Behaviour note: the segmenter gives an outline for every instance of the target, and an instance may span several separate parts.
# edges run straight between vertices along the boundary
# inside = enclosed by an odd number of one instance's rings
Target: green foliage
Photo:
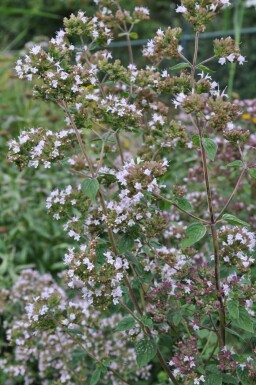
[[[218,147],[214,140],[207,138],[203,138],[202,140],[204,148],[205,148],[206,153],[208,156],[210,160],[214,161],[217,153]]]
[[[139,367],[143,367],[144,366],[155,357],[157,350],[154,340],[148,339],[145,339],[138,341],[135,346],[136,355],[137,361]]]
[[[183,249],[189,247],[193,245],[197,242],[203,238],[206,233],[206,226],[205,226],[201,223],[195,222],[188,226],[186,230],[186,238],[182,240],[182,247]]]
[[[94,201],[98,192],[100,186],[98,180],[94,178],[88,178],[83,181],[81,186],[82,190],[86,196],[87,196],[92,200]]]
[[[242,220],[231,214],[224,214],[222,217],[223,220],[233,225],[243,226],[248,227],[249,225],[248,223]]]

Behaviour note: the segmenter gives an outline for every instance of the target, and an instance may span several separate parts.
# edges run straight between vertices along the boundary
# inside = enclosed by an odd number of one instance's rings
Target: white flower
[[[233,62],[235,58],[235,56],[232,52],[228,57],[227,55],[227,59],[231,62]]]
[[[237,58],[237,60],[239,64],[239,65],[243,65],[244,62],[246,62],[245,57],[241,55]]]
[[[34,45],[30,51],[32,54],[36,55],[40,52],[41,48],[41,46],[40,45],[36,45],[35,47]]]
[[[226,59],[227,58],[223,57],[219,59],[218,62],[219,63],[222,65],[226,63]]]
[[[176,13],[186,13],[187,12],[187,8],[185,6],[181,5],[182,6],[178,6],[176,9]]]

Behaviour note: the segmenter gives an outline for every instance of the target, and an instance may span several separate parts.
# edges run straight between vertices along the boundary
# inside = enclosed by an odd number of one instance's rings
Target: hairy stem
[[[206,155],[205,149],[203,143],[202,130],[200,126],[197,121],[197,124],[200,141],[201,154],[203,166],[203,172],[207,195],[208,207],[211,223],[211,232],[214,251],[214,268],[215,282],[216,292],[219,304],[219,318],[220,322],[219,331],[219,344],[222,349],[225,345],[225,310],[223,302],[223,298],[221,294],[220,266],[219,254],[218,235],[216,227],[216,222],[214,216],[214,212],[210,187]]]

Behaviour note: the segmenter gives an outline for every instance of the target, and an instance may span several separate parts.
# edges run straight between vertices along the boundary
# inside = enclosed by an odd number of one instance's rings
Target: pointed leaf
[[[153,340],[145,339],[137,342],[135,346],[136,356],[137,362],[139,367],[142,367],[146,365],[149,361],[155,357],[157,350],[155,342]]]
[[[206,378],[204,385],[222,385],[222,373],[216,372],[216,373],[208,375]]]
[[[234,319],[238,319],[239,317],[239,304],[238,300],[228,300],[227,302],[227,306],[228,312],[231,318]]]
[[[173,322],[175,326],[178,326],[180,322],[182,319],[182,315],[179,313],[175,314],[172,318]]]
[[[142,322],[144,326],[148,327],[149,329],[153,329],[153,323],[152,319],[151,319],[146,316],[142,316],[141,319]]]
[[[243,167],[243,162],[241,160],[238,160],[234,161],[230,163],[227,164],[226,167]]]
[[[256,168],[252,169],[250,169],[249,172],[250,176],[255,179],[256,179]]]
[[[218,147],[218,145],[211,139],[207,138],[203,138],[202,140],[204,148],[205,148],[206,153],[208,156],[210,160],[214,161],[215,158],[217,153]]]
[[[195,243],[202,239],[206,233],[206,227],[201,223],[195,222],[188,226],[186,230],[186,238],[182,240],[182,246],[183,250],[184,248],[192,246]]]
[[[199,135],[193,135],[192,137],[192,141],[195,146],[199,147],[200,145],[200,139]]]
[[[207,74],[212,74],[216,72],[210,69],[206,66],[202,65],[198,65],[197,68],[198,69],[206,73]]]
[[[222,374],[222,379],[224,382],[225,383],[229,384],[238,385],[238,383],[239,383],[237,379],[229,374]]]
[[[93,178],[87,178],[89,179],[85,179],[82,183],[81,188],[85,195],[89,197],[91,200],[95,200],[95,198],[99,189],[99,183],[97,179]]]
[[[182,209],[187,211],[191,211],[192,209],[192,207],[189,201],[186,199],[182,197],[176,198],[176,196],[174,200],[177,205]]]
[[[222,219],[226,221],[231,224],[235,225],[246,226],[244,227],[249,227],[249,224],[246,222],[242,220],[231,214],[224,214],[222,217]]]
[[[253,322],[251,317],[248,313],[244,308],[240,307],[239,310],[239,318],[240,319],[236,320],[237,327],[238,326],[242,329],[249,332],[253,333],[254,331]]]
[[[177,70],[187,68],[191,66],[187,63],[179,63],[170,68],[172,70]]]
[[[133,317],[132,316],[128,316],[124,318],[119,322],[119,323],[114,330],[117,331],[123,331],[133,329],[135,326],[135,321]]]
[[[95,385],[99,382],[101,375],[102,371],[100,367],[97,367],[92,374],[91,378],[90,379],[89,385]]]

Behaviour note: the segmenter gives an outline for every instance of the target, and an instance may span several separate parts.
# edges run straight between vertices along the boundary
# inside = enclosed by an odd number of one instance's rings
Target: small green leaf
[[[180,322],[182,319],[182,315],[179,313],[175,314],[172,318],[173,322],[175,326],[178,326]]]
[[[125,234],[118,242],[118,248],[121,254],[122,254],[133,248],[134,244],[134,239],[131,235],[127,234]]]
[[[206,227],[201,223],[195,222],[188,226],[186,230],[186,238],[182,240],[181,244],[183,249],[191,246],[198,241],[203,238],[206,233]]]
[[[242,220],[231,214],[224,214],[222,217],[222,219],[233,225],[239,225],[247,227],[249,227],[249,224],[246,222]]]
[[[91,378],[90,379],[89,385],[95,385],[99,382],[101,375],[102,372],[101,367],[97,367],[92,374]]]
[[[145,339],[137,342],[135,346],[136,356],[137,362],[139,367],[142,367],[146,365],[149,361],[155,357],[157,350],[155,342],[153,340]]]
[[[218,373],[211,374],[207,376],[205,381],[204,385],[222,385],[222,374],[218,372]]]
[[[239,310],[239,318],[240,319],[236,320],[237,327],[238,326],[242,329],[249,332],[253,333],[254,331],[253,322],[250,316],[246,310],[244,308],[240,307]]]
[[[205,149],[206,153],[208,156],[210,160],[214,161],[215,158],[217,153],[218,147],[216,143],[211,139],[207,138],[203,138],[202,141],[203,145]]]
[[[142,316],[141,319],[141,323],[142,321],[143,325],[151,329],[153,329],[153,323],[152,319],[151,319],[146,316]]]
[[[174,202],[182,209],[187,211],[191,211],[192,209],[192,207],[189,201],[186,199],[182,197],[175,197]]]
[[[243,167],[243,162],[241,160],[238,160],[234,161],[230,163],[227,164],[226,167]]]
[[[135,326],[135,321],[133,317],[132,316],[128,316],[124,318],[119,322],[119,323],[114,330],[117,331],[123,331],[133,329]]]
[[[138,33],[134,32],[130,32],[129,34],[130,38],[134,40],[138,39]]]
[[[197,68],[198,69],[208,74],[212,74],[216,72],[203,65],[198,65]]]
[[[234,319],[238,319],[239,317],[239,304],[238,300],[228,300],[227,302],[227,306],[228,312],[231,318]]]
[[[93,178],[87,178],[89,179],[85,179],[82,183],[81,188],[85,195],[89,197],[91,200],[95,200],[97,193],[99,189],[99,183],[97,179]]]
[[[252,169],[250,169],[249,172],[250,176],[255,179],[256,179],[256,168]]]
[[[239,383],[237,379],[229,374],[222,374],[222,379],[224,383],[235,385],[239,385],[237,384]]]
[[[191,66],[187,63],[179,63],[170,68],[172,70],[178,70],[190,67]]]
[[[193,135],[192,137],[192,141],[195,146],[199,147],[200,145],[200,139],[199,135]]]

